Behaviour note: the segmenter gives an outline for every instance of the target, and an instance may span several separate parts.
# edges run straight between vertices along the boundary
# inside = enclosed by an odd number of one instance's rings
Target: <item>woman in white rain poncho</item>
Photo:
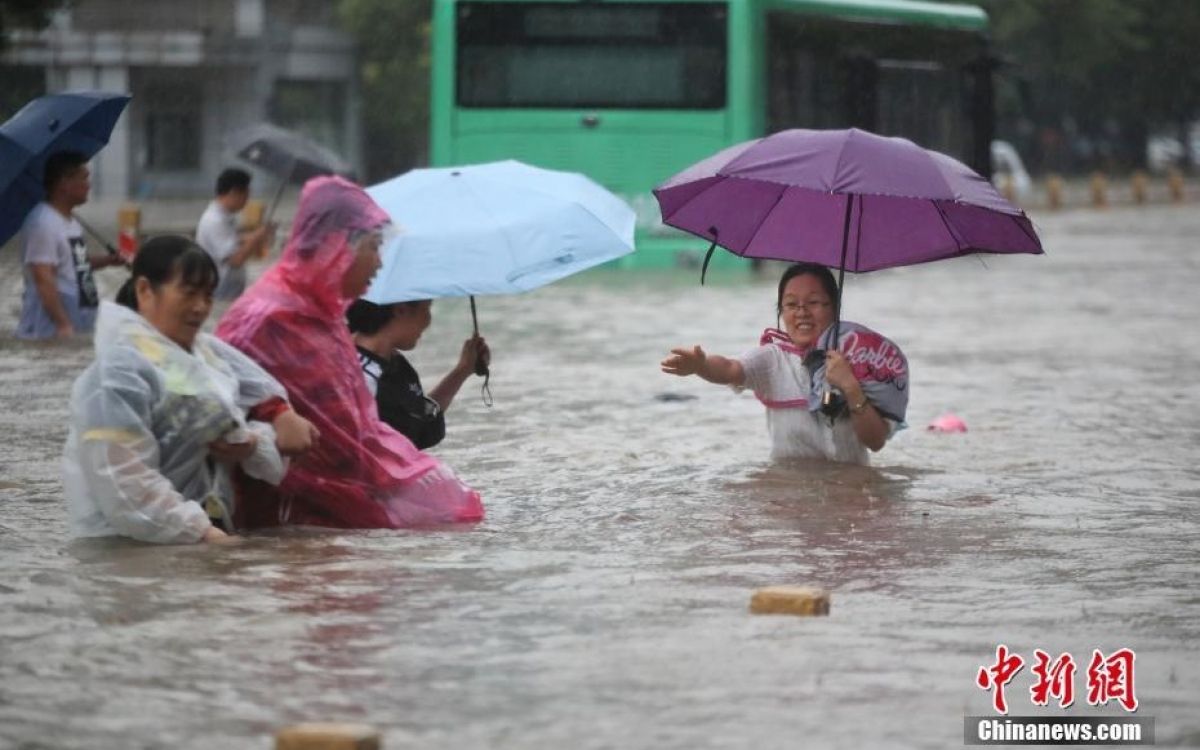
[[[214,541],[226,536],[235,496],[231,472],[236,465],[252,477],[277,485],[287,469],[284,455],[304,452],[316,437],[315,428],[290,410],[283,386],[239,351],[199,330],[210,312],[218,271],[207,253],[185,237],[165,236],[148,241],[134,261],[132,277],[118,295],[118,304],[102,302],[95,337],[96,359],[74,383],[71,402],[71,427],[64,453],[65,481],[73,534],[85,537],[120,535],[158,544]]]

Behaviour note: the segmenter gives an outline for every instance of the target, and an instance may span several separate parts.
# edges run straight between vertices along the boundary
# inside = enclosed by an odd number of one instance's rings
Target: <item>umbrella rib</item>
[[[745,251],[748,251],[750,247],[761,230],[762,227],[773,212],[777,207],[791,186],[783,185],[779,193],[771,207],[764,215],[763,219],[758,225],[750,237],[745,244]],[[737,254],[742,256],[742,253],[737,253],[731,250]]]
[[[839,192],[836,188],[840,171],[841,164],[847,147],[849,138],[853,136],[853,131],[848,131],[846,136],[841,143],[830,186],[830,192]]]
[[[1026,236],[1037,245],[1036,246],[1040,248],[1042,247],[1041,243],[1038,237],[1027,229],[1024,222],[1020,221],[1019,218],[1024,218],[1029,221],[1028,216],[1023,214],[1021,217],[1012,217],[1012,219]],[[1042,248],[1043,254],[1044,252],[1044,248]]]
[[[688,199],[673,211],[670,216],[662,216],[663,222],[669,225],[669,219],[680,210],[708,192],[728,180],[745,179],[749,181],[749,178],[743,178],[718,174],[714,175],[717,179],[711,184],[706,186],[705,188]],[[660,203],[660,213],[661,211],[661,201]]]
[[[517,257],[511,241],[507,233],[504,228],[504,224],[498,221],[497,218],[486,203],[477,192],[472,184],[466,178],[465,174],[461,173],[457,175],[451,175],[451,179],[462,179],[466,189],[475,200],[477,204],[482,210],[494,223],[497,228],[498,232],[504,241],[505,248],[508,253],[511,267],[517,268]]]
[[[933,204],[950,237],[955,241],[957,252],[962,252],[969,249],[961,237],[955,232],[938,201],[933,200],[929,201]]]

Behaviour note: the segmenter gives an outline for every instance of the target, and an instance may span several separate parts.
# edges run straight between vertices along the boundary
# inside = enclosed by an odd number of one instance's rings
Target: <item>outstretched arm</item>
[[[680,376],[696,375],[709,382],[722,385],[741,386],[745,384],[745,372],[740,361],[717,355],[707,355],[698,344],[691,349],[677,348],[671,350],[671,354],[659,364],[664,373]]]

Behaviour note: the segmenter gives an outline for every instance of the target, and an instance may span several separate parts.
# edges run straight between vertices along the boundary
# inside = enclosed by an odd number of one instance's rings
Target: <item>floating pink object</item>
[[[926,430],[949,433],[962,433],[967,431],[967,427],[964,421],[952,413],[947,413],[935,418],[928,426]]]

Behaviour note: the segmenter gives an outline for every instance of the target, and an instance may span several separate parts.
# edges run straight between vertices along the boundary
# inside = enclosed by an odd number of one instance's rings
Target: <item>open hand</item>
[[[696,345],[692,349],[676,348],[671,350],[672,354],[660,363],[661,368],[664,373],[680,376],[694,375],[703,371],[707,356],[700,346]]]

